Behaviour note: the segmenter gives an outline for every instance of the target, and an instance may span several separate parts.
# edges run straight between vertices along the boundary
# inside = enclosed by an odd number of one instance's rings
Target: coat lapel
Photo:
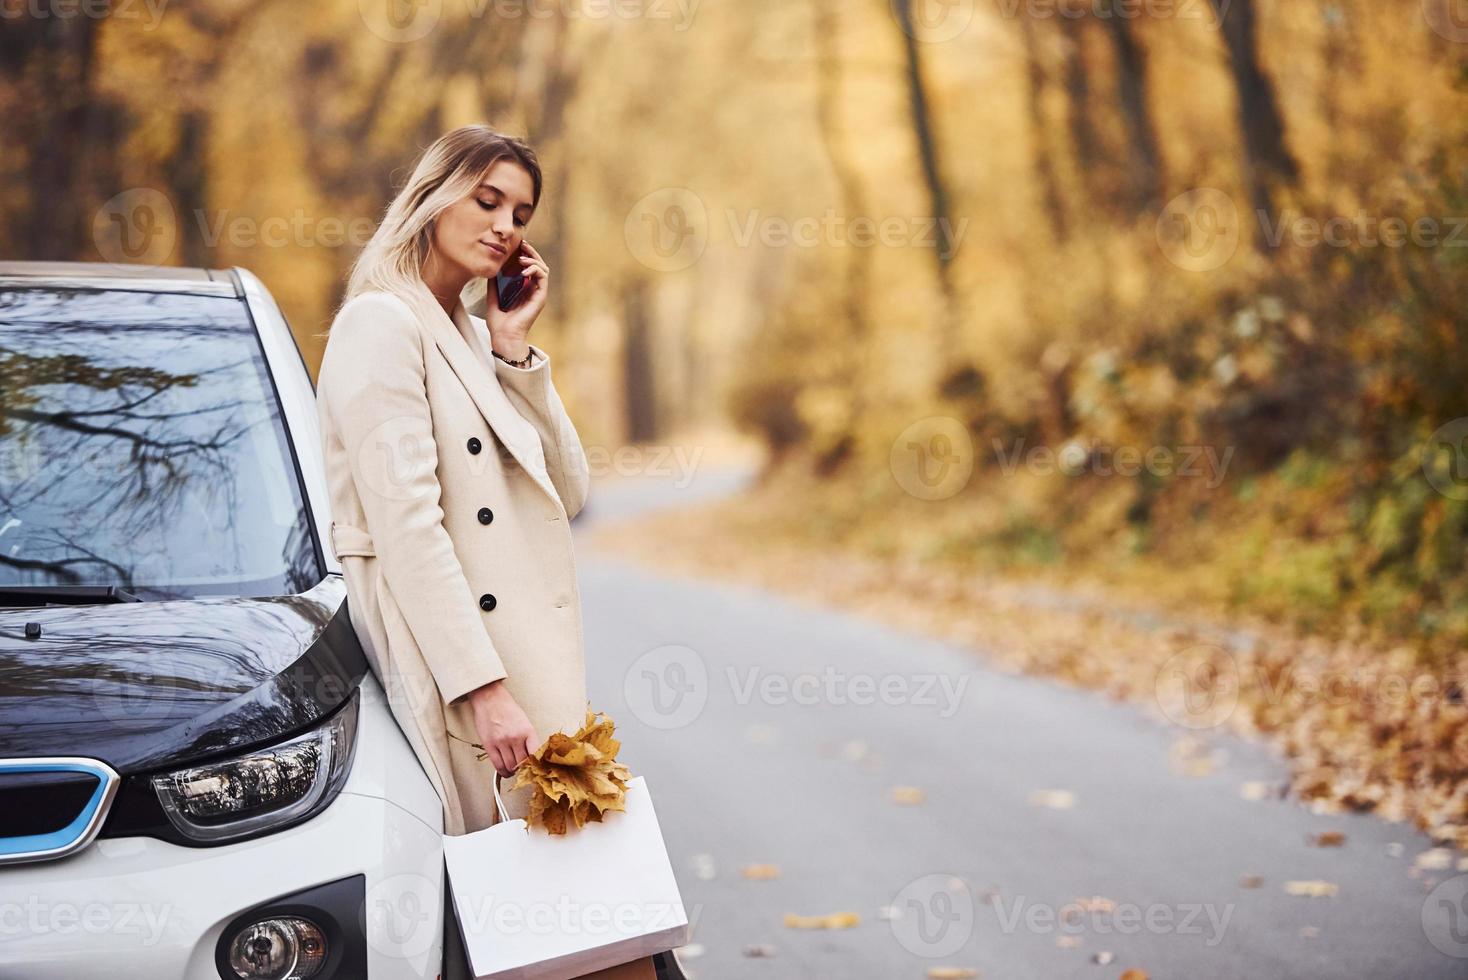
[[[435,343],[487,422],[523,468],[556,504],[560,506],[560,498],[549,478],[538,436],[533,441],[524,439],[510,420],[518,417],[518,412],[510,402],[495,378],[488,376],[487,369],[459,332],[458,328],[437,302],[431,302],[431,314],[426,319]],[[466,315],[462,302],[458,308],[459,315]]]

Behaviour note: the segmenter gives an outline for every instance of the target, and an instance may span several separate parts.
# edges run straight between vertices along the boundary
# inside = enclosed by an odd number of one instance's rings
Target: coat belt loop
[[[366,529],[343,523],[333,522],[331,526],[331,534],[333,550],[338,560],[348,556],[376,557],[371,535]]]

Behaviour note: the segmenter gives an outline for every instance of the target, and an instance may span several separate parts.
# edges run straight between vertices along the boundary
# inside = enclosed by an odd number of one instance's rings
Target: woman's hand
[[[527,278],[525,286],[526,296],[508,312],[501,311],[494,299],[495,292],[491,285],[486,310],[486,322],[490,333],[492,349],[516,361],[522,359],[527,352],[527,336],[530,328],[545,306],[548,290],[548,265],[527,240],[521,244],[524,255],[517,256],[521,269],[502,269],[502,274],[524,274]]]
[[[476,730],[488,759],[495,767],[500,776],[510,776],[522,760],[539,748],[539,743],[530,720],[515,700],[501,679],[470,692],[469,696]]]

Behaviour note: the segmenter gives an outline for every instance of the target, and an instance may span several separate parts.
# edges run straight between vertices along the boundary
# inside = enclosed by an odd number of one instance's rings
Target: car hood
[[[343,579],[334,573],[305,593],[263,598],[205,597],[188,600],[0,609],[0,757],[85,756],[106,762],[123,775],[192,762],[279,740],[330,712],[348,696],[369,668],[348,617]],[[40,637],[26,639],[26,623],[40,624]]]

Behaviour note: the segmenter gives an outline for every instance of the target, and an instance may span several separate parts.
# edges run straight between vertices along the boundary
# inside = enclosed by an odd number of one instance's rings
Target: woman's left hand
[[[486,307],[486,321],[492,341],[502,342],[508,346],[516,346],[525,342],[530,328],[545,306],[548,290],[549,270],[542,256],[526,241],[521,244],[524,255],[506,262],[518,261],[522,268],[518,271],[527,277],[525,286],[526,296],[508,312],[501,311],[495,299],[495,291],[491,282]],[[515,270],[505,269],[503,273],[508,274]]]

